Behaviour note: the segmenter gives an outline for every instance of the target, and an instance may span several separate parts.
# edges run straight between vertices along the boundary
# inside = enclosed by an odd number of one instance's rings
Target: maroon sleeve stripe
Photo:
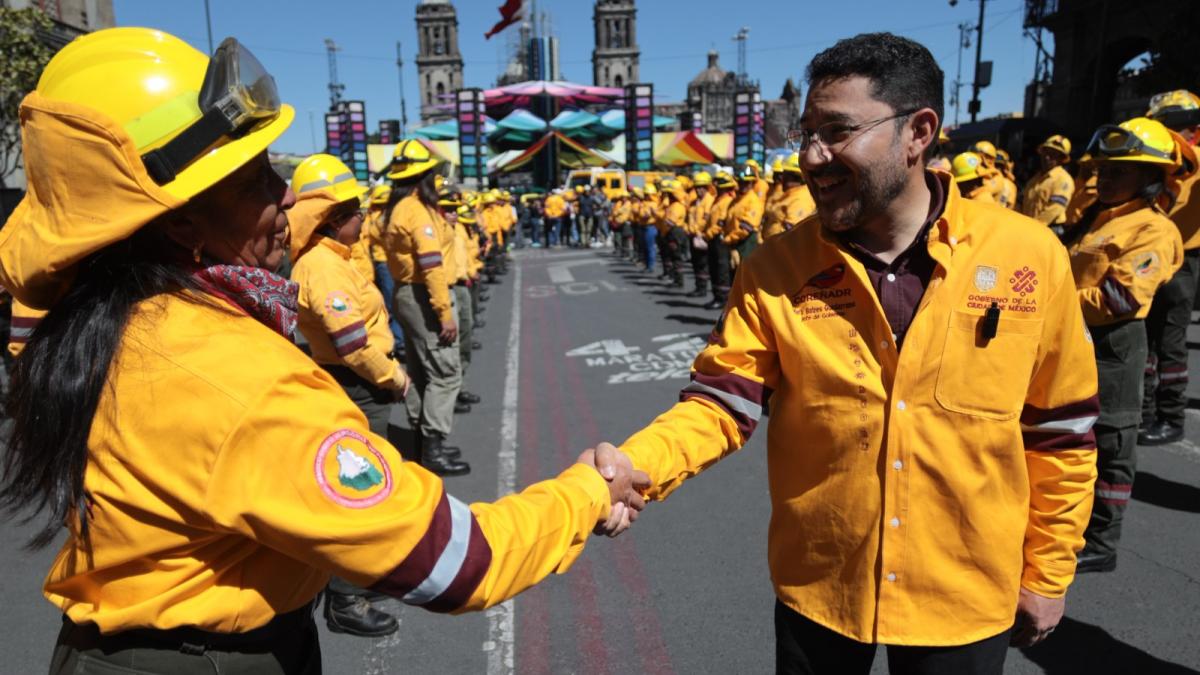
[[[442,255],[439,251],[435,253],[431,253],[421,254],[417,256],[417,264],[420,269],[427,270],[441,265],[443,261]]]
[[[1100,287],[1105,304],[1112,314],[1121,315],[1134,313],[1142,306],[1127,288],[1113,277],[1109,275],[1103,278]]]
[[[450,506],[444,491],[425,533],[403,562],[381,579],[371,586],[371,589],[401,599],[425,580],[430,574],[437,563],[450,540],[452,529],[452,522]]]
[[[1099,415],[1099,398],[1095,395],[1086,399],[1055,408],[1045,409],[1027,404],[1022,412],[1020,420],[1024,445],[1027,450],[1052,451],[1087,449],[1096,449],[1096,442],[1093,426]]]
[[[492,558],[492,551],[477,521],[472,517],[467,555],[458,574],[453,581],[440,596],[422,607],[428,610],[441,613],[454,611],[465,605],[484,578],[491,564]]]

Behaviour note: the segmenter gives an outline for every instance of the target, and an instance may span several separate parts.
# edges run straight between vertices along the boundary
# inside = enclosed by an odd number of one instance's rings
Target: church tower
[[[458,43],[456,10],[449,0],[422,0],[416,9],[416,23],[419,49],[416,61],[420,95],[420,116],[423,123],[453,118],[453,109],[437,110],[437,106],[454,103],[452,98],[445,98],[463,87],[463,63]]]
[[[627,84],[639,81],[638,65],[640,52],[636,39],[636,9],[634,0],[596,0],[594,10],[595,48],[593,52],[593,81],[596,86],[613,87],[622,87]]]

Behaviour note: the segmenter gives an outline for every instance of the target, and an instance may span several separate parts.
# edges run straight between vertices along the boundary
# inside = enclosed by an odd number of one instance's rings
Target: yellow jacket
[[[383,218],[385,211],[385,207],[381,206],[370,207],[364,220],[363,231],[367,239],[370,258],[372,262],[387,262],[387,255],[383,245],[383,232],[386,226]]]
[[[1014,181],[1005,175],[1001,174],[996,179],[999,184],[999,188],[998,192],[995,196],[995,201],[1006,208],[1017,209],[1018,193],[1018,189]]]
[[[554,219],[565,217],[566,213],[566,203],[563,197],[558,194],[551,194],[545,198],[544,211],[544,217]]]
[[[711,240],[722,236],[723,231],[730,206],[734,198],[734,193],[726,191],[718,194],[715,199],[709,215],[708,225],[704,234],[705,238]]]
[[[753,191],[758,197],[760,204],[765,202],[770,186],[765,179],[761,178],[756,179]]]
[[[572,563],[598,519],[609,510],[607,485],[594,469],[580,466],[497,502],[466,505],[448,495],[440,479],[400,455],[384,438],[371,434],[365,417],[327,373],[276,332],[231,307],[216,307],[160,295],[136,308],[119,346],[91,428],[84,485],[89,497],[90,549],[81,544],[76,520],[45,581],[45,596],[77,623],[94,622],[104,634],[137,627],[169,628],[187,625],[224,633],[247,631],[312,600],[333,574],[434,611],[472,611],[498,603]]]
[[[763,223],[763,238],[768,239],[791,229],[797,224],[815,212],[815,204],[809,188],[806,184],[799,184],[780,194],[772,208],[768,208]]]
[[[364,227],[359,239],[354,245],[350,247],[350,260],[355,269],[365,278],[372,283],[374,283],[375,274],[373,261],[371,257],[369,237]]]
[[[384,234],[384,247],[387,252],[389,269],[396,283],[423,284],[428,288],[432,308],[442,323],[454,320],[448,288],[453,281],[445,266],[452,263],[453,234],[449,232],[439,214],[424,205],[414,191],[396,204]]]
[[[1168,215],[1179,229],[1184,242],[1184,249],[1189,251],[1200,248],[1200,189],[1196,189],[1200,181],[1200,164],[1197,160],[1194,146],[1183,149],[1186,165],[1174,178],[1169,186],[1176,194],[1176,200]],[[1176,138],[1177,144],[1182,139]]]
[[[47,312],[31,308],[21,303],[14,296],[11,300],[12,309],[9,341],[7,345],[7,350],[14,358],[20,355],[35,329]]]
[[[711,211],[715,202],[715,194],[710,190],[704,190],[698,194],[697,198],[689,209],[686,230],[689,235],[703,235],[707,227]]]
[[[298,328],[310,344],[313,360],[319,364],[347,366],[360,376],[381,387],[392,388],[398,363],[388,356],[395,341],[390,329],[384,298],[371,279],[366,278],[351,261],[351,249],[327,237],[316,236],[315,241],[301,252],[294,264],[291,277],[300,287]]]
[[[1075,190],[1065,212],[1064,221],[1067,225],[1075,224],[1081,220],[1085,211],[1097,201],[1097,175],[1093,172],[1088,175],[1078,175],[1074,180]]]
[[[1062,166],[1056,166],[1048,171],[1043,171],[1029,180],[1022,196],[1022,213],[1047,225],[1064,224],[1066,209],[1074,192],[1074,180]]]
[[[995,198],[991,186],[985,181],[967,193],[963,195],[966,199],[976,201],[990,203],[998,203]]]
[[[455,281],[459,283],[466,282],[474,276],[473,255],[471,249],[472,238],[466,228],[465,224],[456,221],[454,228],[455,273],[454,273]],[[478,250],[478,242],[475,240],[475,254]]]
[[[768,538],[768,561],[777,598],[814,621],[856,641],[906,645],[960,645],[995,635],[1012,625],[1020,586],[1048,597],[1062,596],[1072,579],[1092,505],[1096,450],[1091,425],[1098,413],[1095,359],[1078,306],[1067,253],[1049,230],[996,205],[965,201],[948,185],[946,208],[929,233],[928,251],[938,264],[899,352],[863,264],[825,235],[817,221],[769,240],[737,271],[728,304],[676,405],[625,442],[623,449],[652,480],[651,498],[663,499],[687,479],[745,444],[769,401],[768,460],[772,514]],[[990,303],[1002,307],[995,337],[982,343],[978,335]]]
[[[728,245],[736,245],[749,236],[756,235],[759,230],[764,215],[761,201],[755,191],[751,190],[736,196],[730,205],[725,220],[723,232],[723,240]]]
[[[629,223],[632,219],[632,203],[629,199],[621,198],[613,203],[611,218],[614,225],[623,225]]]
[[[682,202],[671,200],[665,203],[661,209],[661,216],[657,224],[658,229],[660,234],[664,236],[675,226],[684,227],[687,222],[687,208]]]
[[[1147,317],[1155,291],[1181,267],[1183,260],[1183,244],[1177,227],[1156,208],[1147,207],[1144,200],[1135,199],[1122,205],[1099,212],[1084,235],[1070,247],[1072,269],[1086,323],[1093,326]]]

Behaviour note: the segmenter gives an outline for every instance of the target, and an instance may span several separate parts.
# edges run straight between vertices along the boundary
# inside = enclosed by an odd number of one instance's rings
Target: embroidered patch
[[[343,507],[360,509],[374,506],[390,496],[393,488],[393,478],[390,467],[380,452],[372,446],[364,435],[349,429],[342,429],[328,436],[322,443],[318,451],[314,465],[315,478],[323,493],[333,502]]]
[[[801,290],[811,287],[822,289],[828,289],[840,283],[843,279],[845,274],[846,268],[846,264],[837,264],[818,273],[808,280],[804,285]]]
[[[995,288],[998,276],[998,268],[989,266],[979,265],[976,269],[974,279],[974,284],[977,290],[985,293],[990,291]]]
[[[329,313],[335,316],[341,316],[347,313],[351,308],[351,304],[346,293],[339,291],[332,291],[327,296],[325,304]]]
[[[1023,297],[1034,291],[1039,283],[1036,272],[1025,266],[1022,269],[1015,271],[1009,281],[1012,286],[1013,292],[1018,294]]]
[[[1148,252],[1139,256],[1134,266],[1134,271],[1137,276],[1145,277],[1157,272],[1159,265],[1159,258],[1156,252]]]

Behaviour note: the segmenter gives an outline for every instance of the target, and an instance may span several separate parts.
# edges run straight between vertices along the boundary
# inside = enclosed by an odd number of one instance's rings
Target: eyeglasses
[[[364,210],[360,208],[348,209],[332,214],[329,219],[330,223],[336,226],[340,226],[355,217],[365,217]]]
[[[857,136],[885,122],[909,116],[921,110],[919,108],[905,111],[886,117],[854,125],[848,125],[842,122],[830,122],[819,126],[811,131],[803,129],[789,131],[787,140],[788,148],[794,152],[803,153],[815,142],[825,149],[830,151],[838,149]]]

